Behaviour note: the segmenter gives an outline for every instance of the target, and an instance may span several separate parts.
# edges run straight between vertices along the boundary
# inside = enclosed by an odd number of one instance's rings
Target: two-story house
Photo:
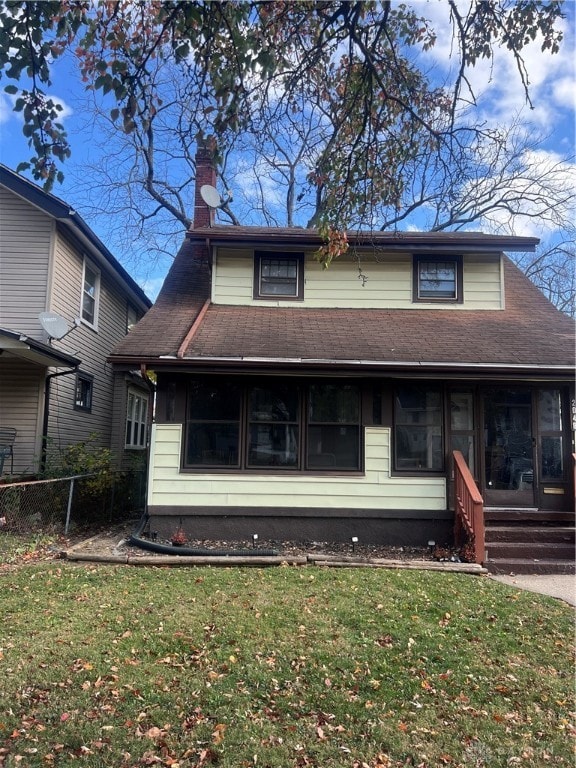
[[[146,428],[150,390],[139,371],[115,375],[107,359],[111,350],[151,306],[149,299],[71,206],[0,164],[0,429],[17,430],[12,456],[4,462],[3,475],[36,474],[42,462],[44,446],[48,443],[55,449],[94,437],[94,445],[112,448],[120,463],[127,452],[142,451],[146,446]],[[121,425],[113,437],[113,425]]]
[[[158,393],[151,449],[148,507],[153,529],[167,533],[181,521],[196,538],[247,539],[254,533],[275,539],[349,540],[354,535],[365,541],[411,544],[450,540],[454,521],[452,498],[453,451],[461,450],[489,507],[570,510],[573,504],[572,429],[570,414],[574,407],[574,328],[571,319],[559,312],[505,255],[505,251],[531,251],[537,239],[464,232],[349,232],[350,250],[324,270],[314,256],[322,241],[314,230],[211,225],[209,211],[197,194],[195,221],[150,312],[116,348],[111,360],[125,370],[142,365],[156,372]],[[198,185],[213,184],[215,178],[198,165]]]

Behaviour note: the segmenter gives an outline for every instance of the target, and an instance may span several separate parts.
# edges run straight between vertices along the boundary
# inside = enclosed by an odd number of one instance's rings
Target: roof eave
[[[539,238],[501,235],[485,235],[481,233],[451,232],[371,232],[349,231],[347,235],[348,243],[352,246],[368,248],[373,247],[383,247],[395,251],[423,251],[430,252],[436,250],[459,252],[489,253],[534,251],[539,242]],[[316,230],[294,228],[290,229],[272,229],[228,226],[224,227],[202,228],[189,230],[185,235],[189,240],[214,245],[226,244],[253,245],[290,245],[318,247],[326,241]]]
[[[61,368],[77,368],[81,363],[81,359],[55,349],[49,345],[35,340],[23,334],[8,329],[0,328],[0,354],[5,351],[29,362],[46,367]]]
[[[574,366],[565,364],[547,365],[495,362],[411,361],[377,360],[337,360],[290,358],[226,357],[178,357],[175,353],[151,357],[125,356],[110,356],[109,361],[118,366],[133,366],[143,364],[157,369],[164,368],[172,368],[193,370],[208,369],[234,370],[236,372],[250,372],[276,369],[284,371],[289,370],[295,372],[329,372],[335,375],[341,373],[365,375],[382,374],[394,376],[411,374],[436,376],[441,375],[490,376],[505,376],[509,378],[528,377],[539,379],[574,379]]]

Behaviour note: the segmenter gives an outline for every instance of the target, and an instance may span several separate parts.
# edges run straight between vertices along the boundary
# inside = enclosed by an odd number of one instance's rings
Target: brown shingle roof
[[[574,322],[557,310],[509,259],[505,258],[506,310],[395,309],[391,310],[357,309],[316,309],[301,307],[275,307],[210,305],[177,362],[183,364],[217,358],[240,364],[242,359],[316,361],[361,361],[378,365],[475,364],[509,366],[574,366]],[[137,360],[151,363],[162,355],[174,358],[210,293],[210,270],[205,247],[185,242],[179,253],[155,305],[115,350],[113,360],[124,362]]]
[[[165,355],[175,355],[179,347],[205,302],[210,297],[211,275],[207,249],[185,239],[170,269],[155,303],[145,316],[115,348],[112,356],[131,357],[135,360],[155,358]]]

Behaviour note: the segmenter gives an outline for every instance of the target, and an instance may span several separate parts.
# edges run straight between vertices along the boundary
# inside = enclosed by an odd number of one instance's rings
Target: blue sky
[[[480,62],[468,75],[478,100],[478,111],[487,125],[502,125],[514,118],[530,126],[529,130],[545,138],[535,162],[543,164],[574,155],[576,115],[575,109],[576,89],[575,62],[575,4],[570,0],[566,5],[565,41],[560,53],[554,56],[542,53],[537,42],[527,47],[525,55],[534,110],[530,110],[526,105],[514,62],[503,52],[497,52],[493,61]],[[97,163],[106,150],[92,133],[83,90],[69,63],[59,62],[53,68],[53,85],[49,94],[64,105],[63,119],[72,147],[72,156],[63,166],[65,177],[63,184],[54,186],[53,193],[65,201],[79,213],[151,298],[155,298],[171,261],[169,256],[149,262],[141,251],[120,244],[110,229],[110,217],[96,214],[84,204],[85,196],[79,193],[80,185],[89,185],[87,165]],[[12,112],[10,98],[0,94],[0,162],[13,169],[20,163],[29,159],[31,152],[21,132],[21,118]],[[439,32],[437,45],[426,54],[426,65],[434,66],[440,77],[447,75],[453,65],[451,37]],[[421,0],[414,4],[436,24],[437,30],[448,29],[445,3],[432,0]],[[525,219],[514,223],[516,234],[545,237],[550,234],[548,224]],[[566,167],[566,184],[574,184],[574,159]],[[255,180],[248,173],[244,179],[244,189],[249,191]],[[175,254],[177,245],[174,241],[170,246]],[[493,222],[485,222],[485,228],[489,229]]]

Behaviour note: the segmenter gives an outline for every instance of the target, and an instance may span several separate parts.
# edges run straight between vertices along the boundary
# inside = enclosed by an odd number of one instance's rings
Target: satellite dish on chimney
[[[67,322],[64,318],[57,314],[52,312],[43,312],[39,314],[38,318],[41,325],[51,339],[60,340],[70,332],[70,331],[74,329],[69,327]]]
[[[219,194],[216,188],[211,185],[203,185],[200,189],[200,194],[204,202],[211,208],[218,208],[221,204],[221,199]]]

